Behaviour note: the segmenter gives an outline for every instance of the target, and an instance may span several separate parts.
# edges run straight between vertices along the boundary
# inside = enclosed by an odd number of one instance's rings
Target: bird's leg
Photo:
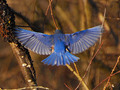
[[[53,54],[54,51],[54,45],[52,45],[51,50]]]
[[[71,52],[69,48],[67,47],[69,46],[65,46],[66,50],[66,51]]]

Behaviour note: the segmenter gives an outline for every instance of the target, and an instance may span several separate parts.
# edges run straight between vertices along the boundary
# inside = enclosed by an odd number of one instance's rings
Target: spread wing
[[[20,28],[16,28],[15,35],[18,40],[22,45],[36,53],[44,55],[48,55],[51,54],[51,47],[53,44],[53,35],[48,35],[41,33],[39,33],[31,31],[25,30]]]
[[[70,51],[71,52],[74,54],[76,54],[84,51],[93,45],[94,45],[95,42],[100,38],[102,31],[102,26],[97,26],[95,27],[81,31],[75,32],[77,33],[70,34],[66,34],[66,44],[68,47],[68,48]]]

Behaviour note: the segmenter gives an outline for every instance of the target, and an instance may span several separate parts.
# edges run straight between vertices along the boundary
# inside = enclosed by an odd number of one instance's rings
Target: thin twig
[[[74,62],[74,66],[77,74],[79,75],[79,72],[75,63]],[[67,85],[64,83],[65,86],[70,90],[72,89]]]
[[[103,29],[104,24],[106,15],[107,4],[107,0],[106,2],[104,12],[103,20],[102,23],[101,27],[103,27],[100,29]],[[100,37],[100,44],[102,40],[102,34]]]
[[[50,8],[50,1],[49,4],[45,13],[46,17],[47,16],[49,8]],[[52,3],[52,0],[51,1]]]
[[[52,0],[49,0],[49,2],[51,14],[54,24],[56,28],[57,31],[58,27],[55,21],[53,13],[51,3],[52,5]]]
[[[85,90],[89,90],[89,89],[83,80],[80,75],[79,75],[74,71],[70,65],[66,64],[67,68],[72,72],[73,72],[73,73],[78,79],[82,84],[84,86]]]
[[[74,66],[77,73],[79,76],[79,72],[75,63],[74,62]]]
[[[54,24],[56,28],[57,31],[58,27],[57,25],[53,14],[52,5],[51,5],[53,0],[49,0],[49,4],[46,11],[45,15],[49,14],[48,13],[49,8],[50,8],[51,14],[51,16],[53,20]]]
[[[103,44],[103,41],[102,43],[94,55],[92,59],[91,59],[89,64],[83,77],[83,79],[84,79],[87,73],[92,62],[95,57],[99,51]],[[105,22],[106,11],[106,7],[105,5],[104,15],[104,19],[103,19],[101,27],[103,27],[100,29],[103,29],[104,22]],[[79,87],[81,83],[81,81],[78,86],[77,86],[75,90],[77,90]],[[100,37],[100,42],[101,44],[101,39],[102,35]],[[106,3],[107,5],[107,2]]]
[[[111,76],[115,70],[115,69],[119,62],[120,58],[120,56],[119,56],[115,65],[112,70],[107,82],[106,85],[105,85],[103,90],[105,90],[107,87],[110,81]]]
[[[84,79],[89,69],[90,65],[91,65],[93,60],[94,60],[95,56],[97,55],[101,48],[104,42],[102,42],[94,55],[90,61],[89,65],[88,66],[84,75],[83,78]]]
[[[97,55],[101,48],[104,42],[101,43],[101,44],[92,58],[89,63],[88,67],[86,69],[85,73],[82,78],[83,80],[85,77],[86,76],[91,64],[92,64],[92,62],[94,59],[96,55]],[[76,90],[78,89],[81,84],[81,81],[75,89]]]
[[[21,90],[32,89],[32,90],[37,89],[42,89],[49,90],[49,88],[41,86],[34,86],[30,87],[26,87],[15,89],[1,89],[0,87],[0,90]]]
[[[65,86],[70,90],[72,89],[68,86],[68,85],[64,83]]]
[[[119,73],[120,73],[120,70],[110,76],[107,77],[108,77],[101,81],[95,88],[91,90],[95,90],[97,87],[100,86],[101,84],[107,80],[107,79],[109,79],[109,77],[113,77],[115,75]],[[120,57],[120,56],[119,56]],[[119,59],[120,59],[120,58]]]

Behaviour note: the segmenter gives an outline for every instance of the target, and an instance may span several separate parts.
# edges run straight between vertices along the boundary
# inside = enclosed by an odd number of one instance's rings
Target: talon
[[[52,45],[51,50],[53,54],[54,51],[54,45]]]

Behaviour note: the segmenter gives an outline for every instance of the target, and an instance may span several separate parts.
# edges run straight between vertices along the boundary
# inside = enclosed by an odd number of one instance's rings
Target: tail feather
[[[65,53],[64,57],[63,55],[64,59],[63,57],[64,66],[66,64],[70,64],[70,61],[68,57],[70,56],[65,54],[67,53]]]
[[[69,53],[68,52],[69,56],[69,58],[68,56],[69,60],[73,63],[76,62],[79,58]]]
[[[55,55],[54,53],[52,54],[41,62],[45,62],[43,63],[50,65],[53,60],[54,62],[55,58],[54,59]]]
[[[63,53],[59,53],[53,52],[50,56],[43,60],[41,61],[44,62],[46,64],[51,65],[55,65],[59,66],[60,65],[64,65],[76,62],[79,58],[75,56],[68,52]]]
[[[65,65],[67,62],[66,63],[67,59],[66,60],[65,55],[62,55],[62,60],[60,61],[63,61],[63,65]]]
[[[75,63],[73,62],[77,60],[75,59],[74,61],[74,58],[70,57],[67,58],[69,59],[71,63]]]
[[[51,55],[54,57],[51,63],[51,65],[53,65],[57,64],[57,57],[55,53],[52,53],[55,55]]]
[[[56,61],[57,61],[56,65],[59,66],[61,64],[60,57],[57,56]]]
[[[52,60],[53,56],[50,55],[50,56],[43,60],[42,62],[46,63],[44,64],[49,64],[50,61],[48,60]]]

